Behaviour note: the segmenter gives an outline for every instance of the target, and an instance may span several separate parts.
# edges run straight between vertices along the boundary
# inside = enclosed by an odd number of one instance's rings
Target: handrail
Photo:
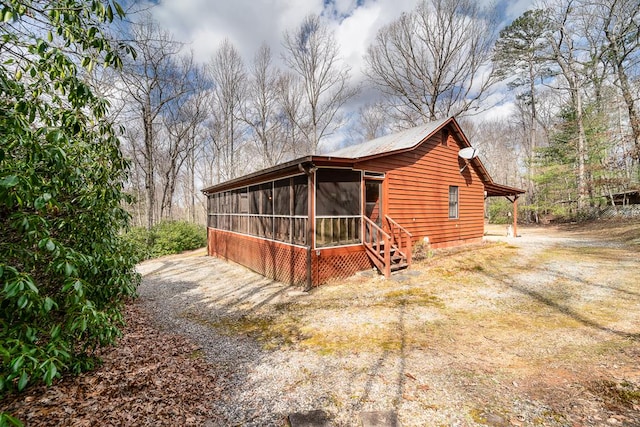
[[[391,237],[391,243],[397,247],[399,252],[405,257],[407,261],[407,265],[411,266],[412,258],[411,260],[412,250],[412,234],[407,230],[387,215],[385,215],[385,218],[389,224],[389,226]],[[398,238],[396,236],[395,229],[399,229]]]
[[[413,237],[411,233],[403,227],[390,217],[387,215],[385,215],[386,220],[396,227],[399,228],[399,229],[410,237]]]
[[[367,217],[363,216],[364,233],[363,240],[365,247],[370,251],[374,258],[372,258],[378,269],[384,273],[385,277],[390,277],[391,271],[391,259],[390,255],[391,251],[391,235],[386,232],[374,222]],[[380,254],[380,243],[383,242],[383,255]]]

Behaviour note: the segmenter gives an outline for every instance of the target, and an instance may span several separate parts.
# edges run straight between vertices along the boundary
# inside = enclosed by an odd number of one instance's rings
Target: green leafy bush
[[[128,165],[122,155],[114,127],[107,118],[108,102],[94,95],[81,78],[76,63],[90,68],[98,57],[110,66],[121,63],[118,53],[102,35],[101,25],[123,10],[113,3],[72,0],[32,1],[10,0],[2,3],[0,33],[3,45],[0,75],[0,264],[0,395],[40,382],[50,385],[62,372],[79,372],[94,367],[93,352],[97,347],[114,343],[122,321],[121,309],[126,298],[134,296],[139,279],[131,253],[133,247],[121,238],[120,231],[128,226],[129,216],[122,207],[127,201],[122,184],[127,177]],[[42,38],[35,38],[28,28],[45,28]],[[12,420],[4,413],[3,421]]]
[[[182,221],[164,221],[153,227],[152,232],[151,256],[155,257],[170,254],[179,253],[188,250],[196,249],[206,245],[206,230],[204,226]]]
[[[507,200],[502,198],[494,198],[489,201],[488,206],[488,217],[489,223],[496,224],[507,224],[512,223],[513,219],[511,215],[513,211],[513,204]]]
[[[179,253],[184,251],[196,249],[206,245],[206,228],[202,225],[192,223],[184,221],[162,221],[154,226],[150,231],[143,227],[135,227],[128,231],[124,236],[125,240],[131,244],[134,249],[133,251],[136,263],[137,262],[150,258]]]
[[[131,227],[127,232],[122,235],[123,240],[129,244],[132,250],[132,261],[136,263],[147,259],[151,257],[151,253],[150,242],[152,242],[151,233],[144,227]]]

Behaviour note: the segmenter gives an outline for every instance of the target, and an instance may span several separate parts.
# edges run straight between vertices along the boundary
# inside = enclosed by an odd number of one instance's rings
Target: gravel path
[[[604,409],[601,403],[585,398],[582,406],[593,413],[580,419],[565,412],[519,382],[531,377],[529,358],[543,360],[560,342],[551,342],[549,348],[536,349],[527,355],[529,340],[543,333],[534,331],[528,336],[506,333],[480,317],[469,324],[476,328],[463,336],[450,331],[467,331],[468,317],[456,317],[478,309],[511,311],[524,297],[533,300],[541,288],[560,279],[586,280],[593,271],[579,263],[548,264],[544,269],[525,271],[506,279],[477,276],[486,286],[470,288],[458,284],[450,295],[438,291],[440,283],[434,283],[430,289],[444,301],[388,305],[381,301],[379,294],[389,295],[396,289],[415,290],[414,286],[428,287],[431,279],[428,266],[418,267],[389,281],[365,277],[353,278],[346,286],[360,291],[351,301],[344,297],[344,286],[329,285],[308,294],[265,278],[240,266],[205,256],[203,251],[149,261],[138,266],[144,278],[139,290],[141,303],[163,328],[185,335],[200,346],[226,393],[223,400],[210,402],[226,425],[261,426],[283,426],[288,414],[323,409],[329,414],[335,425],[359,425],[358,416],[363,411],[396,411],[403,426],[443,425],[452,426],[532,426],[599,425],[599,421],[622,426],[631,418]],[[491,234],[486,240],[500,240],[517,249],[522,266],[532,262],[546,249],[553,247],[619,247],[619,245],[566,234],[550,235],[538,230],[522,230],[523,237],[513,239]],[[289,319],[292,341],[271,343],[256,339],[255,329],[243,329],[247,319],[257,317],[265,321]],[[319,330],[330,334],[340,330],[342,339],[340,351],[322,351],[300,343]],[[603,339],[613,327],[605,331],[589,329],[588,334],[568,332],[572,345]],[[586,392],[569,381],[557,392],[569,400]],[[376,348],[375,338],[384,334],[388,325],[393,325],[393,336]],[[594,287],[583,298],[600,298],[606,287]],[[637,260],[624,258],[618,261],[634,268],[640,267]],[[621,321],[620,331],[633,335],[633,326]],[[559,372],[572,372],[561,362],[549,367]],[[640,305],[640,295],[633,291],[634,304]],[[303,318],[305,324],[295,326]]]

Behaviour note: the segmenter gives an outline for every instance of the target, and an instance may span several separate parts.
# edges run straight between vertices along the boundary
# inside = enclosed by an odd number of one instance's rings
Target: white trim
[[[386,177],[386,172],[381,172],[371,171],[363,170],[363,175],[365,179],[377,179],[384,180]],[[370,175],[370,174],[374,174],[375,175]]]

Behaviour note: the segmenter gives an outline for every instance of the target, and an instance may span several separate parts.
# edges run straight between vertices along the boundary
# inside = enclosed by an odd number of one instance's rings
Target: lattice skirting
[[[301,286],[307,285],[307,249],[230,232],[208,228],[209,246],[209,255],[233,261],[243,265],[265,276],[281,282]],[[312,285],[316,286],[327,282],[332,279],[348,277],[360,271],[372,268],[371,262],[362,246],[353,246],[349,247],[321,249],[317,252],[311,251],[311,267]]]
[[[209,243],[209,255],[233,261],[243,265],[265,276],[281,282],[301,286],[307,283],[307,249],[280,243],[213,229],[208,229]]]
[[[313,253],[312,260],[312,273],[314,285],[322,284],[332,279],[343,278],[348,277],[360,271],[370,269],[374,266],[365,251],[364,246],[349,246],[351,247],[333,248],[327,248]]]

